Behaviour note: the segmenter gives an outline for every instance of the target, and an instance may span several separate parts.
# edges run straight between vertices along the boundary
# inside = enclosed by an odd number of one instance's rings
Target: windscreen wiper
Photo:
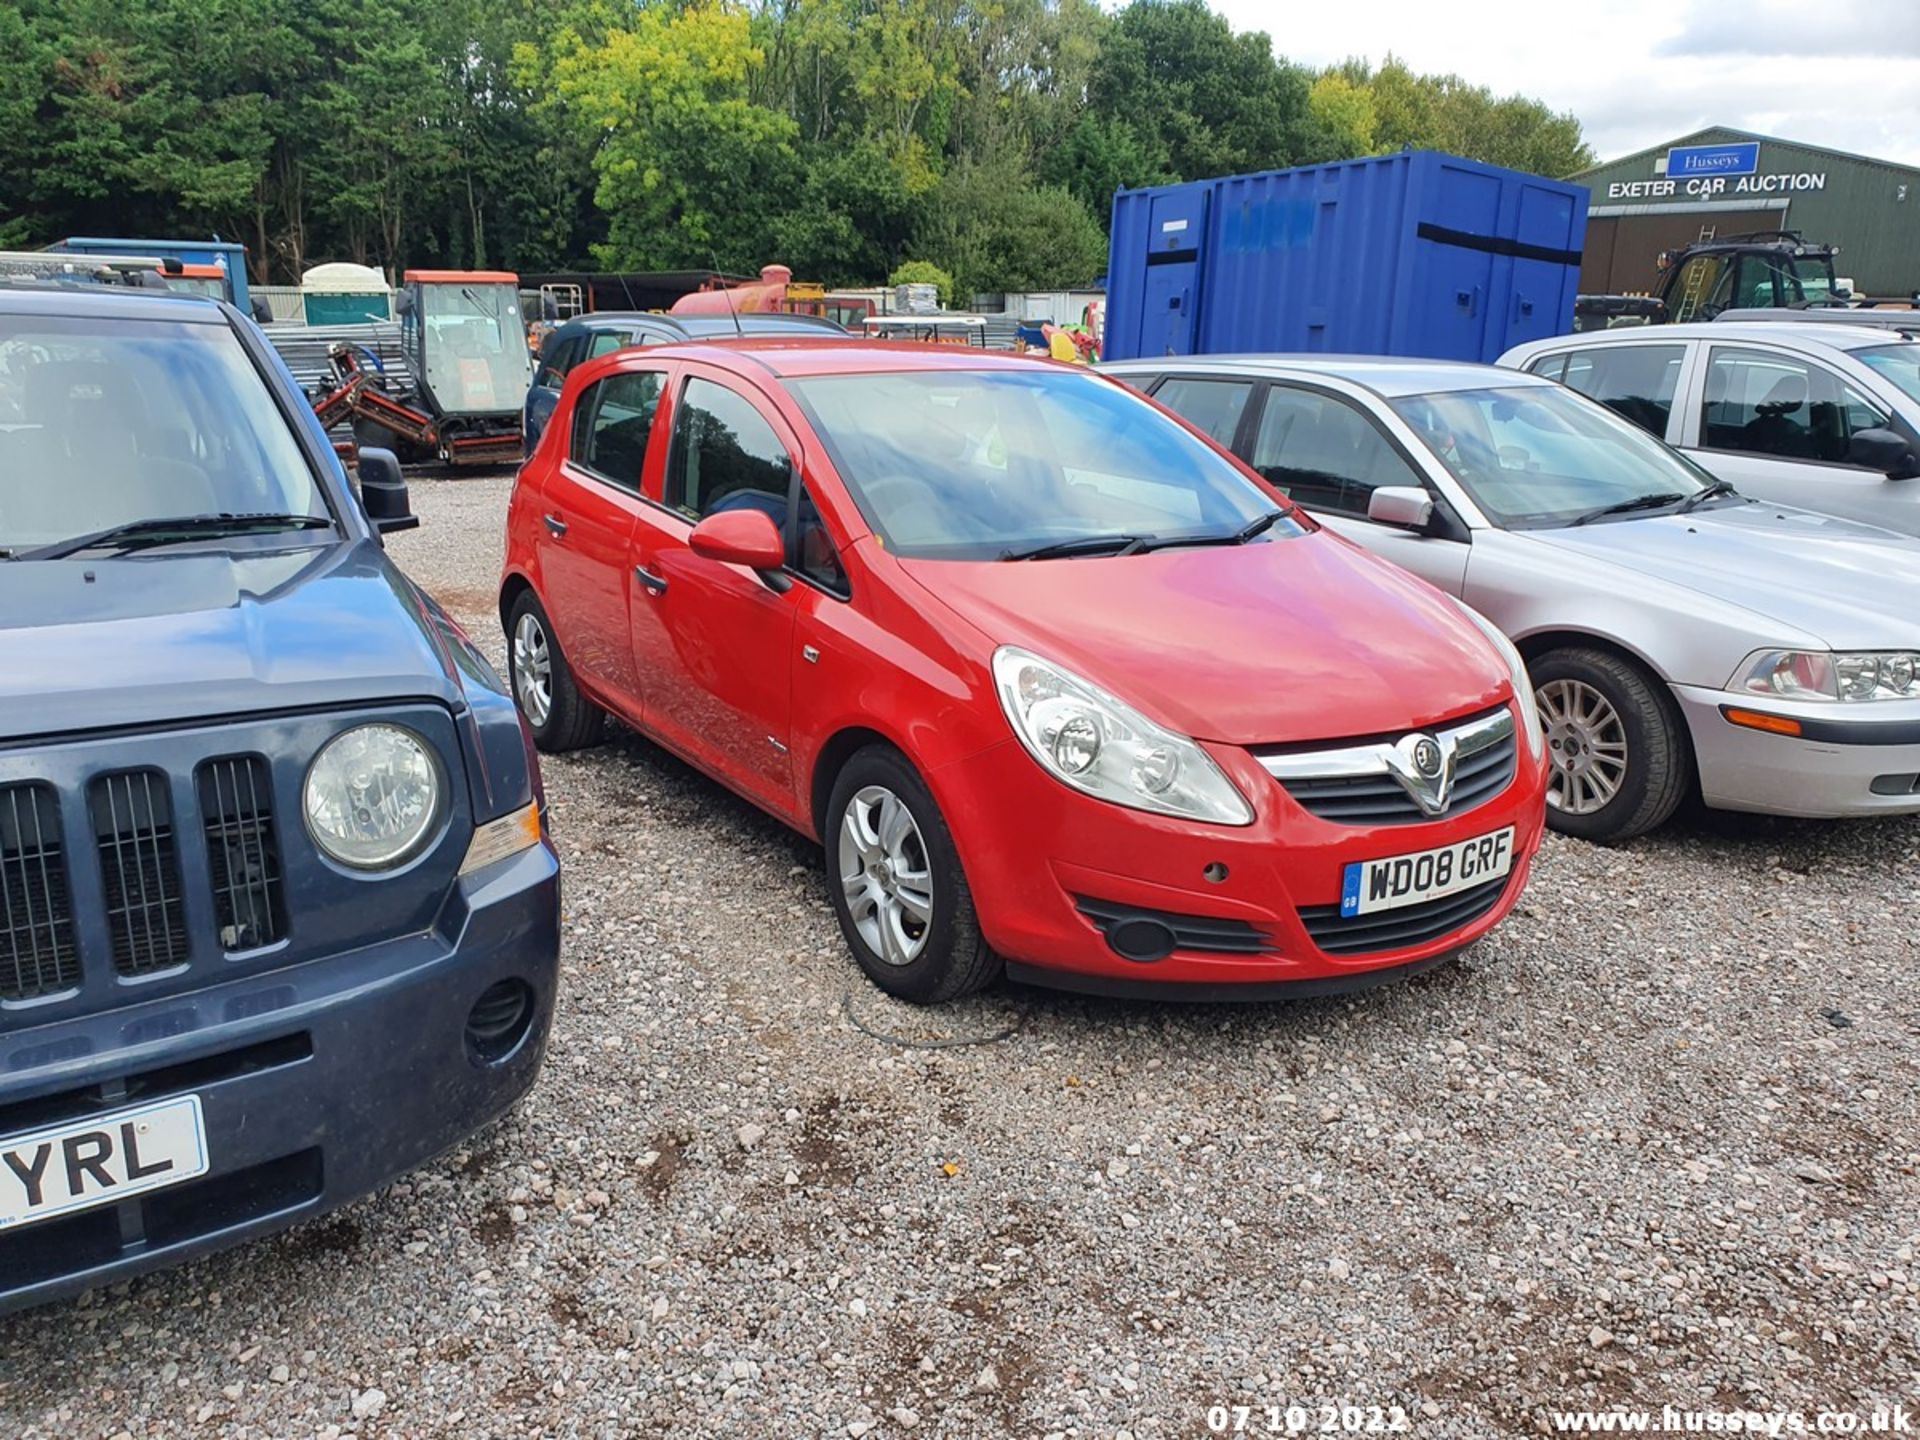
[[[329,518],[310,515],[259,513],[238,514],[226,513],[148,519],[130,522],[15,553],[11,558],[17,561],[59,559],[99,547],[140,548],[189,540],[281,530],[331,528],[333,522]]]
[[[1278,521],[1287,517],[1287,512],[1277,509],[1264,512],[1235,531],[1224,534],[1207,534],[1150,541],[1140,548],[1147,550],[1158,550],[1167,548],[1220,545],[1243,545],[1258,537]]]
[[[1665,507],[1683,502],[1687,497],[1675,492],[1663,492],[1652,494],[1641,495],[1590,511],[1578,516],[1567,523],[1572,526],[1584,525],[1609,516]]]
[[[1687,498],[1676,509],[1676,514],[1688,514],[1707,501],[1715,498],[1738,495],[1735,486],[1724,480],[1716,480]]]
[[[1029,549],[1004,551],[999,558],[1004,561],[1021,561],[1101,555],[1123,556],[1137,553],[1151,546],[1156,537],[1124,534],[1084,536],[1050,543]]]

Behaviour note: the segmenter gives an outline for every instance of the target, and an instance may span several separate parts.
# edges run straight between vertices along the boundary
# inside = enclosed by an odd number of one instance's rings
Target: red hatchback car
[[[1490,930],[1519,895],[1543,830],[1544,747],[1521,660],[1501,634],[1455,601],[1330,533],[1152,401],[1083,369],[950,348],[770,340],[626,350],[576,368],[512,495],[500,600],[515,693],[540,747],[558,751],[590,743],[608,711],[824,846],[833,904],[858,963],[887,992],[925,1003],[965,994],[999,973],[1082,990],[1223,998],[1346,988],[1444,958]]]

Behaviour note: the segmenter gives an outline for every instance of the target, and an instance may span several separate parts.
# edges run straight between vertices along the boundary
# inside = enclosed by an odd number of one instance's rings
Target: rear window
[[[1685,346],[1677,344],[1604,345],[1553,357],[1553,368],[1536,367],[1536,372],[1555,378],[1657,436],[1665,436],[1685,355]]]
[[[16,550],[139,521],[224,513],[328,516],[325,497],[285,415],[233,332],[224,325],[0,315],[0,550]]]

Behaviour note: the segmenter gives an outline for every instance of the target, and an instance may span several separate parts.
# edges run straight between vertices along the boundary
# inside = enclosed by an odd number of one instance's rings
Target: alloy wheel
[[[1618,795],[1627,773],[1629,756],[1626,729],[1620,714],[1599,689],[1580,680],[1561,678],[1542,684],[1535,693],[1546,732],[1550,765],[1547,801],[1550,806],[1570,815],[1590,815],[1602,809]]]
[[[906,804],[890,788],[871,784],[855,792],[842,814],[837,847],[840,879],[855,928],[873,953],[890,966],[903,967],[917,959],[927,945],[933,908],[933,879],[927,849],[919,828]]]
[[[548,639],[536,615],[529,611],[521,614],[515,626],[512,645],[512,672],[515,695],[529,723],[536,727],[544,725],[552,711],[552,660]]]

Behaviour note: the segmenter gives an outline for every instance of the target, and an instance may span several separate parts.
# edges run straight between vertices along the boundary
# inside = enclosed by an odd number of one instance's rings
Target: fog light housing
[[[471,1057],[481,1064],[498,1064],[517,1051],[531,1029],[536,1007],[533,990],[524,980],[512,978],[497,982],[482,993],[471,1009],[465,1027],[466,1042]]]

